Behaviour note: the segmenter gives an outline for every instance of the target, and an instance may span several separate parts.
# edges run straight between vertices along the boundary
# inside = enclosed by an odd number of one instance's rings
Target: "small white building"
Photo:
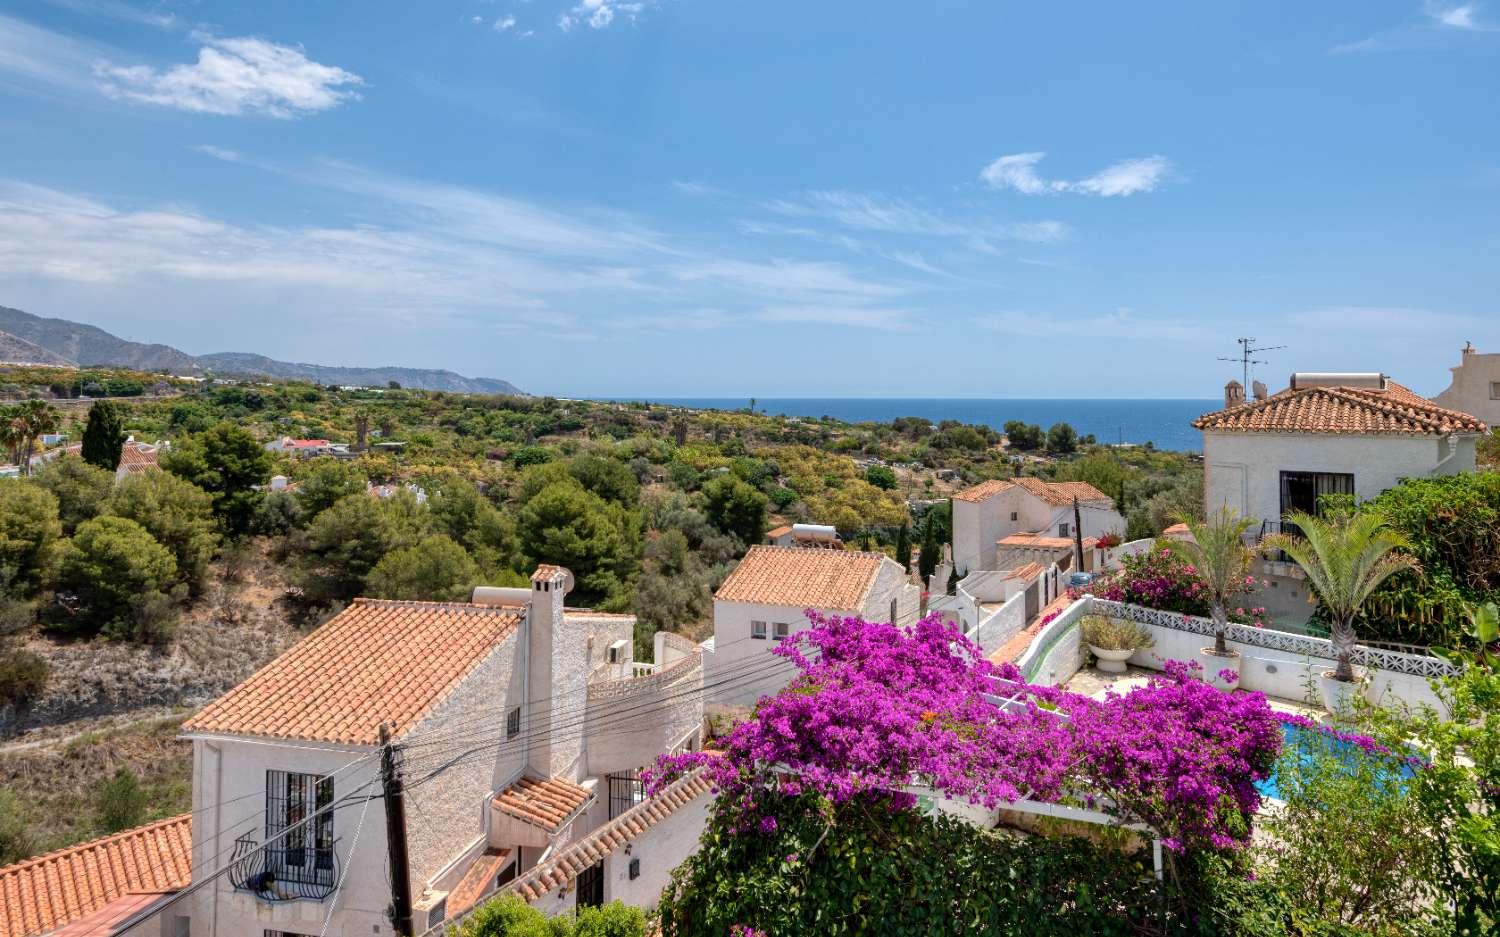
[[[1237,380],[1226,386],[1226,408],[1195,419],[1193,425],[1203,432],[1206,510],[1211,513],[1227,507],[1237,515],[1258,521],[1248,534],[1254,540],[1281,529],[1282,518],[1293,509],[1315,514],[1321,495],[1350,494],[1360,501],[1372,498],[1405,479],[1473,472],[1476,461],[1476,441],[1486,430],[1485,423],[1471,415],[1437,405],[1378,373],[1299,373],[1293,374],[1288,389],[1247,403]],[[1268,559],[1261,562],[1261,571],[1270,584],[1253,599],[1277,618],[1304,619],[1310,607],[1301,571],[1292,564]]]
[[[883,554],[830,549],[809,549],[798,547],[753,546],[714,596],[714,637],[704,644],[705,707],[718,711],[747,706],[763,695],[776,692],[796,673],[795,666],[769,653],[780,642],[809,627],[806,611],[907,624],[917,621],[921,592],[901,566]]]
[[[952,515],[954,566],[962,576],[976,571],[1003,570],[1037,561],[1046,566],[1055,560],[1065,560],[1074,548],[1076,498],[1085,550],[1085,568],[1091,567],[1091,555],[1099,538],[1107,534],[1124,534],[1125,522],[1110,498],[1087,482],[1049,482],[1032,476],[989,480],[953,494]]]
[[[1500,353],[1480,354],[1471,343],[1462,348],[1460,364],[1451,369],[1452,375],[1450,386],[1432,399],[1433,403],[1477,417],[1492,427],[1500,426]]]
[[[654,905],[672,870],[695,849],[712,795],[700,775],[690,775],[648,799],[637,772],[661,754],[697,748],[702,731],[702,657],[696,644],[674,635],[657,634],[655,664],[633,661],[634,617],[564,607],[573,576],[561,567],[541,566],[526,589],[476,588],[473,603],[358,600],[254,675],[185,721],[182,735],[193,744],[192,814],[76,849],[80,869],[107,843],[137,835],[141,856],[174,854],[175,864],[154,875],[144,862],[124,862],[108,876],[55,872],[35,872],[27,862],[0,870],[0,898],[9,899],[11,882],[32,908],[26,934],[44,934],[94,914],[142,921],[137,933],[161,937],[261,937],[268,934],[391,935],[390,841],[381,781],[381,727],[387,729],[405,784],[405,825],[415,934],[442,925],[499,890],[515,891],[551,914],[617,899],[646,908]]]

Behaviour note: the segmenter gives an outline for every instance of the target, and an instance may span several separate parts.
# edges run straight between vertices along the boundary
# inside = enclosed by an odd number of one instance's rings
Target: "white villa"
[[[704,643],[704,705],[710,711],[749,706],[763,695],[778,691],[796,671],[793,665],[768,653],[777,643],[808,627],[807,611],[908,624],[918,620],[921,592],[900,565],[883,554],[829,549],[759,545],[751,548],[714,596],[714,636]]]
[[[477,588],[471,604],[361,599],[183,724],[194,750],[193,813],[0,869],[0,898],[11,920],[3,937],[48,934],[112,934],[126,927],[161,937],[246,937],[393,934],[386,811],[381,789],[381,730],[389,732],[404,779],[405,822],[415,934],[440,926],[502,888],[553,914],[617,899],[636,906],[653,906],[672,869],[696,847],[709,804],[709,785],[694,773],[647,800],[636,772],[663,752],[696,748],[702,736],[701,655],[695,644],[671,634],[657,634],[654,665],[632,660],[634,618],[563,607],[573,576],[561,567],[542,566],[521,589]]]
[[[1192,424],[1203,432],[1206,508],[1211,513],[1226,506],[1240,516],[1256,519],[1255,538],[1280,529],[1284,514],[1292,510],[1314,511],[1321,494],[1351,494],[1364,501],[1397,484],[1402,479],[1472,472],[1475,468],[1477,439],[1487,430],[1481,419],[1428,401],[1379,373],[1298,373],[1293,374],[1287,390],[1246,403],[1239,381],[1227,384],[1225,409],[1202,416]],[[1289,564],[1267,561],[1263,565],[1273,587],[1260,598],[1274,617],[1305,615],[1307,595],[1298,570]]]
[[[1480,354],[1471,343],[1462,348],[1460,364],[1451,369],[1452,375],[1450,386],[1434,398],[1433,403],[1477,417],[1493,427],[1500,424],[1500,353]]]
[[[1084,570],[1095,568],[1097,539],[1109,533],[1123,534],[1126,525],[1111,499],[1087,482],[1049,482],[1032,476],[987,481],[955,493],[952,500],[953,564],[961,575],[979,571],[1010,570],[1033,563],[1048,565],[1057,560],[1066,565],[1075,548],[1075,498],[1078,503],[1085,554]]]

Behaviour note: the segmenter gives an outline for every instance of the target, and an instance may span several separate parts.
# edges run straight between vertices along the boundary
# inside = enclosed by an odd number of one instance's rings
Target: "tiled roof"
[[[50,933],[48,937],[112,937],[120,932],[134,918],[176,893],[176,889],[165,891],[132,892],[107,904],[98,910],[73,921]]]
[[[1055,537],[1043,536],[1032,533],[1021,533],[1008,536],[996,542],[998,546],[1054,549],[1073,548],[1075,544],[1074,538],[1068,537]],[[1098,541],[1096,537],[1084,537],[1082,543],[1084,548],[1089,549],[1097,545]]]
[[[158,456],[158,448],[154,446],[148,446],[128,442],[122,447],[121,457],[118,469],[127,473],[136,474],[159,469]]]
[[[1034,477],[1025,476],[1014,479],[1015,483],[1051,506],[1061,506],[1070,505],[1076,497],[1080,502],[1109,501],[1109,497],[1087,482],[1076,481],[1058,482],[1050,482]]]
[[[885,557],[881,554],[836,550],[816,550],[758,545],[752,547],[714,595],[717,600],[852,612],[860,609]]]
[[[593,796],[589,789],[564,778],[554,777],[547,779],[522,778],[501,792],[493,801],[495,808],[511,816],[550,831],[557,831],[582,808]]]
[[[992,479],[955,493],[952,497],[956,500],[977,503],[1017,486],[1051,506],[1063,506],[1071,504],[1075,497],[1082,502],[1099,501],[1109,501],[1109,497],[1087,482],[1052,482],[1029,476],[1022,476],[1011,479]]]
[[[1441,435],[1486,432],[1486,424],[1471,415],[1442,407],[1389,380],[1384,389],[1365,387],[1315,386],[1281,391],[1264,400],[1203,415],[1192,423],[1196,429],[1213,432]]]
[[[675,782],[546,861],[541,863],[509,885],[505,890],[519,895],[531,903],[556,888],[567,885],[583,871],[622,848],[688,803],[709,793],[712,787],[700,769]]]
[[[463,913],[473,906],[491,887],[510,857],[510,849],[490,847],[475,857],[462,877],[449,893],[446,905],[446,914],[451,916]]]
[[[954,500],[977,503],[987,499],[992,496],[1014,487],[1011,481],[999,479],[991,479],[979,483],[975,485],[952,494]]]
[[[520,610],[470,604],[356,599],[350,606],[245,681],[203,709],[184,724],[185,732],[224,733],[366,745],[378,744],[378,725],[389,722],[393,737],[399,737],[455,688],[521,621]]]
[[[782,525],[767,531],[766,538],[775,538],[785,536],[793,532],[792,526],[788,525]]]
[[[1007,578],[1015,578],[1028,582],[1040,576],[1045,571],[1042,565],[1035,562],[1031,562],[1015,568],[1009,571]]]
[[[191,873],[191,814],[184,814],[0,868],[0,937],[20,937],[47,932],[89,915],[132,892],[177,890],[189,884]]]

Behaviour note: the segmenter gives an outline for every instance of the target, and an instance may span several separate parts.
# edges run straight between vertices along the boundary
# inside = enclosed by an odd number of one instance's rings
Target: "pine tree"
[[[935,518],[929,515],[924,526],[924,531],[918,559],[918,569],[919,575],[925,585],[933,574],[940,559],[940,550],[937,540]]]
[[[81,457],[88,463],[112,472],[117,471],[126,437],[122,416],[118,405],[107,401],[98,401],[91,406],[82,439]]]
[[[910,573],[910,561],[911,557],[909,525],[904,521],[898,532],[896,543],[896,557],[906,572]]]

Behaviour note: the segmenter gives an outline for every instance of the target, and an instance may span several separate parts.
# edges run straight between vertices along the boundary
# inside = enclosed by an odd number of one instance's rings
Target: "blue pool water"
[[[1354,742],[1337,738],[1317,730],[1289,723],[1282,723],[1281,728],[1284,749],[1306,749],[1311,745],[1327,746],[1352,768],[1358,762],[1374,757]],[[1412,777],[1415,769],[1409,764],[1399,763],[1392,759],[1389,768],[1380,772],[1380,778],[1398,790],[1404,789],[1404,779]],[[1281,799],[1274,772],[1271,777],[1255,785],[1262,797]],[[1304,753],[1301,757],[1306,761],[1311,761],[1312,753]]]

